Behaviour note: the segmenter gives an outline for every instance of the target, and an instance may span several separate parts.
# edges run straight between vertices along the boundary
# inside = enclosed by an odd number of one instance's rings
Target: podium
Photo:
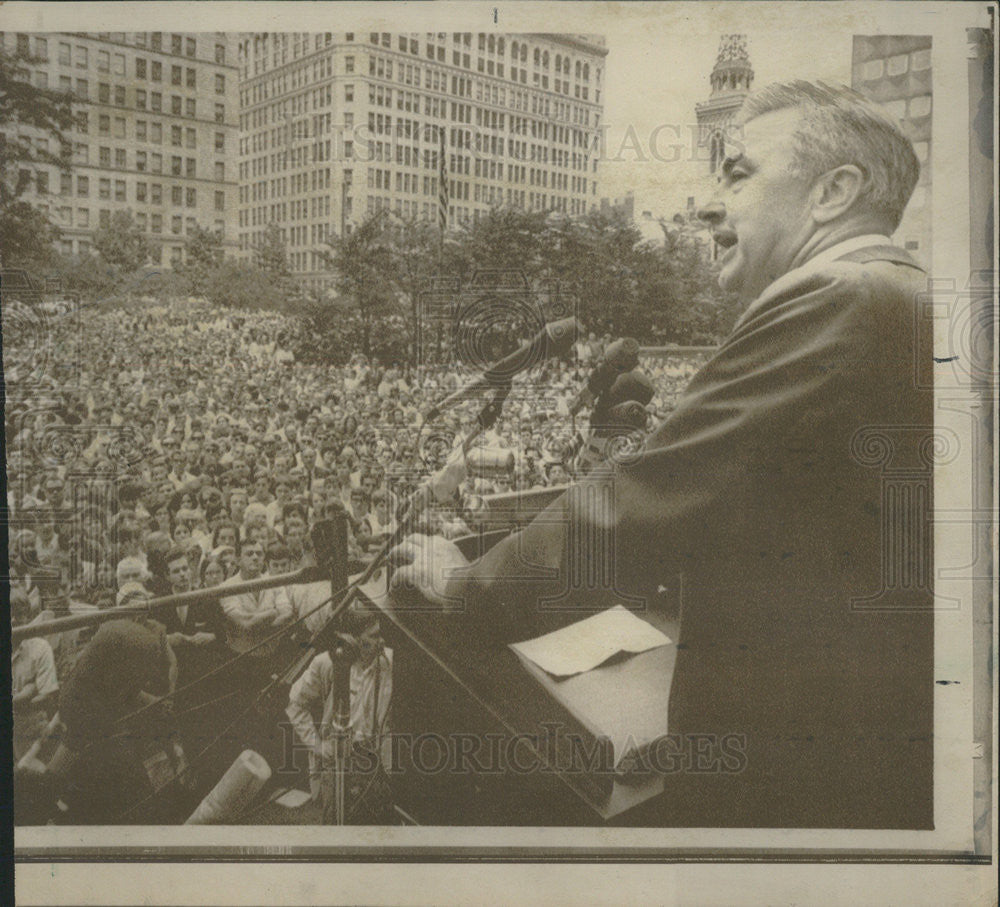
[[[391,716],[392,750],[389,771],[397,805],[420,825],[628,826],[637,809],[663,793],[663,777],[618,770],[623,741],[631,736],[639,743],[666,730],[667,704],[675,659],[676,619],[647,612],[639,615],[671,638],[672,644],[611,661],[591,671],[564,679],[555,679],[504,645],[483,643],[468,622],[425,603],[402,603],[385,596],[372,599],[383,615],[383,633],[394,651],[394,698]],[[475,556],[474,546],[488,546],[495,539],[474,536],[460,543],[466,555]]]

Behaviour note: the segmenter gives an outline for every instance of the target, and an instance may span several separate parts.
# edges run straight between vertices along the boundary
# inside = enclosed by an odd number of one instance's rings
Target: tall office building
[[[585,213],[596,201],[598,141],[607,50],[601,38],[586,35],[526,34],[261,33],[242,36],[239,49],[240,75],[239,243],[243,253],[250,256],[270,223],[282,228],[293,272],[306,284],[320,289],[331,281],[319,255],[331,234],[344,233],[370,213],[387,209],[405,218],[445,219],[451,228],[476,219],[493,206],[508,205],[536,211],[556,210],[571,215]],[[446,187],[440,187],[442,134]]]
[[[228,245],[235,247],[237,84],[235,40],[225,33],[136,33],[3,33],[5,51],[33,57],[23,68],[23,76],[39,87],[74,93],[76,125],[66,137],[73,142],[72,170],[66,173],[53,166],[32,166],[23,174],[5,174],[6,179],[22,179],[30,186],[22,197],[43,211],[62,231],[62,252],[83,255],[91,250],[93,231],[108,223],[114,211],[129,210],[154,247],[153,263],[169,267],[183,260],[185,236],[195,225],[220,231]],[[27,129],[24,136],[44,147],[53,140]]]
[[[852,69],[852,87],[885,107],[887,111],[899,120],[904,131],[911,140],[921,165],[920,178],[895,235],[897,242],[913,254],[924,266],[930,266],[932,249],[931,170],[932,104],[931,56],[932,40],[929,36],[856,35],[853,40]]]

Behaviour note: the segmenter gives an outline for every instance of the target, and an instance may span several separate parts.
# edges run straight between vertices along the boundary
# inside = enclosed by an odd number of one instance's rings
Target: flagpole
[[[446,156],[445,133],[445,126],[440,126],[439,131],[440,138],[439,159],[439,190],[438,195],[439,209],[438,213],[439,229],[439,268],[443,266],[443,248],[444,236],[448,220],[449,193],[448,188],[448,172]]]

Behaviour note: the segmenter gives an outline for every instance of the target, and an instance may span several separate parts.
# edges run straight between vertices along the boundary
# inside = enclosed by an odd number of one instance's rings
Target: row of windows
[[[86,46],[58,40],[57,60],[60,65],[87,68],[90,64],[90,49]],[[16,37],[15,46],[18,54],[34,56],[47,61],[49,38],[20,33]],[[125,54],[99,49],[93,54],[98,71],[125,75]],[[197,38],[173,34],[169,46],[170,53],[193,58],[197,56]],[[135,33],[134,42],[136,46],[149,48],[155,51],[164,51],[163,33],[154,33],[147,39],[146,33]],[[226,48],[224,43],[215,43],[214,48],[214,61],[224,66],[226,59]],[[126,33],[98,33],[98,39],[126,42]]]
[[[164,74],[163,65],[160,61],[156,60],[149,61],[142,57],[136,57],[134,62],[136,78],[158,82],[163,81]],[[183,86],[192,89],[197,89],[197,69],[189,67],[183,68],[179,65],[170,65],[170,83],[175,86]],[[225,94],[226,88],[226,76],[217,72],[214,76],[214,89],[216,94]]]

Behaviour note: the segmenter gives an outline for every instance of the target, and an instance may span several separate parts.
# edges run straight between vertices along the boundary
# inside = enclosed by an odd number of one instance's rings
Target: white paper
[[[559,677],[565,677],[591,670],[621,651],[636,654],[670,643],[669,637],[622,606],[617,606],[544,636],[511,645],[513,649],[550,674]]]

